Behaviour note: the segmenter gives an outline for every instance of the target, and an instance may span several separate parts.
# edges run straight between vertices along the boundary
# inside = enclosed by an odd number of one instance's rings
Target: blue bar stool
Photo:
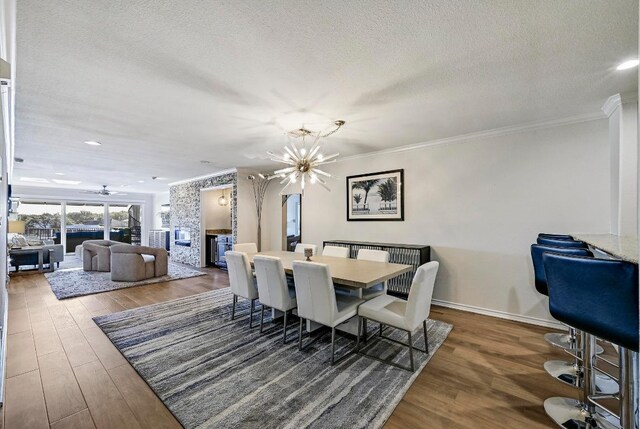
[[[541,237],[537,237],[537,244],[550,246],[563,247],[582,248],[587,249],[588,245],[583,242],[578,240],[560,239],[556,239]]]
[[[552,239],[555,240],[574,240],[574,239],[571,235],[561,234],[542,233],[538,233],[538,238]]]
[[[623,429],[634,429],[638,423],[636,418],[638,374],[632,363],[637,357],[639,344],[638,329],[640,321],[638,305],[638,265],[624,261],[545,253],[543,260],[548,285],[551,313],[556,319],[580,329],[586,338],[583,343],[585,370],[582,401],[557,397],[547,399],[544,404],[547,414],[558,424],[564,427],[607,428],[619,425]],[[596,394],[594,382],[597,369],[594,363],[597,358],[594,350],[596,336],[619,347],[620,390],[616,395]],[[596,403],[597,399],[616,397],[620,402],[619,413],[608,411],[616,416],[618,421],[614,421]]]
[[[575,328],[569,326],[569,333],[547,333],[544,337],[546,341],[555,346],[563,349],[574,357],[574,361],[552,360],[545,362],[544,368],[551,376],[564,383],[578,388],[582,388],[583,378],[583,367],[581,350]],[[577,256],[592,257],[592,252],[586,249],[545,246],[534,244],[530,247],[534,270],[534,277],[536,290],[545,296],[549,296],[546,276],[543,264],[543,254],[547,252]],[[600,374],[596,381],[596,390],[603,393],[615,393],[618,389],[617,383],[609,377]],[[603,352],[601,347],[597,345],[599,354]]]

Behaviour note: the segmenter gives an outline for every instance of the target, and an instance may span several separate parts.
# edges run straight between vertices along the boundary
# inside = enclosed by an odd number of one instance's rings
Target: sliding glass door
[[[98,203],[66,203],[66,210],[65,221],[66,237],[65,248],[67,253],[74,253],[76,246],[80,245],[86,240],[104,239],[105,224],[104,221],[105,208],[104,204]]]
[[[24,236],[33,241],[40,240],[51,240],[56,244],[64,244],[66,253],[74,253],[77,246],[82,244],[86,240],[106,239],[138,245],[142,244],[142,218],[144,205],[140,204],[119,203],[46,201],[29,201],[21,200],[18,210],[18,220],[24,222]]]
[[[136,204],[109,204],[108,208],[109,220],[109,237],[111,240],[133,244],[141,244],[141,206]]]
[[[18,208],[18,220],[23,221],[25,228],[24,235],[29,239],[34,240],[52,240],[56,244],[61,244],[61,203],[35,202],[21,202]]]

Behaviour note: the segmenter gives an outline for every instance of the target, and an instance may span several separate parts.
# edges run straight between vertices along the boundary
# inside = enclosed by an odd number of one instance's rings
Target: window
[[[25,237],[30,238],[44,240],[53,240],[56,245],[61,243],[61,203],[31,202],[26,202],[22,201],[18,208],[18,220],[25,222]]]
[[[66,242],[65,244],[66,252],[74,252],[76,246],[80,245],[86,240],[104,239],[104,205],[99,203],[66,203]]]
[[[137,244],[141,244],[141,205],[117,204],[110,204],[108,208],[110,225],[110,231],[109,236],[111,240],[126,243]]]

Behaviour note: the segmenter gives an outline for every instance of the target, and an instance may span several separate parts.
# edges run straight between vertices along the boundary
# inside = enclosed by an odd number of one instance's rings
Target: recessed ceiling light
[[[145,181],[143,180],[139,180],[136,182],[141,183],[145,183]]]
[[[637,59],[632,59],[634,60],[629,60],[622,63],[618,65],[616,69],[620,71],[630,69],[639,65],[640,61]]]
[[[163,177],[153,176],[152,179],[155,180],[167,180],[167,178]]]
[[[14,157],[14,162],[19,163],[23,163],[24,161],[24,159],[19,157]]]
[[[66,174],[61,172],[56,172],[55,174],[60,176],[64,176]]]
[[[100,142],[91,140],[87,140],[89,141],[84,141],[85,144],[93,146],[100,146],[101,144]]]
[[[81,181],[69,180],[57,179],[53,179],[53,182],[58,184],[71,185],[77,185],[82,183]]]
[[[20,177],[20,181],[26,182],[41,183],[49,183],[49,180],[45,179],[46,178],[27,177]]]

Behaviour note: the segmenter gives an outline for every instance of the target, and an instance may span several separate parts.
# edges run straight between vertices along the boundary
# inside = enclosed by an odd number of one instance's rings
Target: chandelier
[[[282,178],[281,185],[284,184],[281,194],[291,185],[300,180],[302,196],[304,195],[305,183],[313,184],[317,183],[329,191],[325,178],[330,178],[332,175],[319,168],[320,166],[335,162],[339,153],[325,155],[321,152],[320,143],[320,139],[328,137],[338,131],[346,122],[342,120],[337,120],[333,123],[336,127],[332,130],[323,134],[321,131],[313,132],[303,127],[286,133],[290,138],[297,138],[301,139],[301,143],[297,143],[296,140],[290,140],[289,146],[285,146],[282,154],[276,154],[272,152],[267,152],[272,161],[289,165],[287,167],[274,171],[270,179],[275,178]],[[313,143],[307,148],[306,136],[314,136]]]

